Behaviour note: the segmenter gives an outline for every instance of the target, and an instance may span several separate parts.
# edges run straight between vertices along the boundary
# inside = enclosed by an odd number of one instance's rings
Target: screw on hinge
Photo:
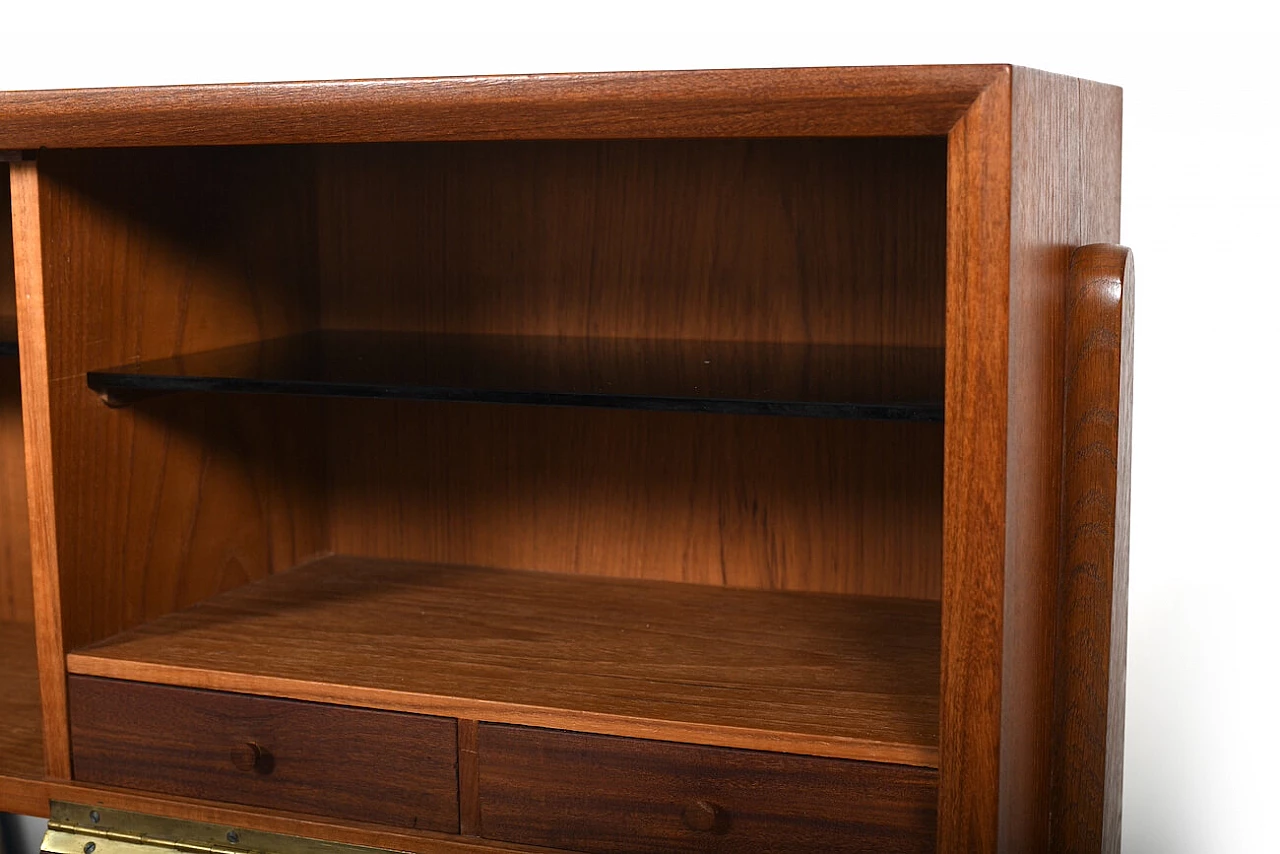
[[[239,840],[239,836],[237,832],[233,830],[227,832],[226,837],[227,841],[232,844],[238,844]]]
[[[92,841],[85,843],[83,848],[84,854],[92,854],[96,849],[96,843]]]
[[[98,811],[94,810],[89,813],[90,821],[94,824],[98,824],[100,821],[100,815]]]

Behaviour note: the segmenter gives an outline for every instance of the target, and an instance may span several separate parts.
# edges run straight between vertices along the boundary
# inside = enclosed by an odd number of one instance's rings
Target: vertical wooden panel
[[[54,779],[69,779],[71,771],[66,705],[65,665],[62,626],[50,400],[45,307],[45,282],[42,259],[39,173],[34,160],[10,164],[15,272],[21,348],[22,395],[29,515],[36,645],[43,725],[46,774]]]
[[[998,850],[1002,708],[1003,603],[1006,557],[1006,445],[1007,441],[1010,188],[1009,77],[1007,69],[984,91],[949,136],[946,427],[946,464],[944,488],[944,538],[940,736],[939,851],[945,854],[971,854]]]
[[[38,509],[56,523],[56,547],[44,572],[61,583],[62,639],[69,650],[264,575],[324,549],[321,411],[312,401],[220,398],[155,399],[121,410],[108,409],[85,385],[86,369],[308,330],[316,320],[311,170],[304,152],[284,150],[163,150],[41,153],[38,236],[43,253],[43,291],[32,295],[44,313],[23,329],[46,328],[49,366],[33,365],[27,376],[53,414],[40,476],[59,502]]]
[[[1055,571],[1060,539],[1057,510],[1060,488],[1062,363],[1062,305],[1070,251],[1077,237],[1082,200],[1079,190],[1081,153],[1078,92],[1074,80],[1019,68],[1013,70],[1012,105],[1012,228],[1010,254],[1008,505],[1007,548],[1004,595],[1003,707],[1000,803],[1000,849],[1008,851],[1044,851],[1048,840],[1049,753],[1051,722]]]
[[[1038,851],[1050,848],[1052,749],[1064,736],[1053,729],[1054,668],[1060,557],[1064,546],[1060,515],[1063,413],[1065,308],[1071,250],[1082,244],[1119,239],[1119,90],[1020,67],[1013,72],[1012,108],[1013,160],[1013,227],[1011,236],[1010,387],[1008,470],[1009,531],[1005,594],[1004,677],[1005,720],[1001,756],[1001,846],[1006,851]]]
[[[523,142],[363,146],[321,149],[319,215],[324,326],[334,328],[862,344],[942,345],[945,146],[939,137],[901,140],[867,139]]]

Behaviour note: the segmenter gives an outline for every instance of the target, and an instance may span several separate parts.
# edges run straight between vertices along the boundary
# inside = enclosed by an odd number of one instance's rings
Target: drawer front
[[[930,769],[661,742],[482,723],[477,739],[481,834],[490,839],[590,852],[753,852],[925,852],[935,850],[937,773]]]
[[[79,676],[69,678],[73,776],[78,781],[195,798],[445,832],[458,832],[456,722],[450,719]]]

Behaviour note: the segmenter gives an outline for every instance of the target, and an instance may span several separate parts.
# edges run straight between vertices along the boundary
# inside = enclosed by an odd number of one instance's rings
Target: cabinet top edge
[[[0,149],[410,141],[481,139],[841,136],[913,136],[946,134],[988,85],[1013,73],[1009,65],[938,65],[571,73],[365,80],[222,84],[0,92]]]

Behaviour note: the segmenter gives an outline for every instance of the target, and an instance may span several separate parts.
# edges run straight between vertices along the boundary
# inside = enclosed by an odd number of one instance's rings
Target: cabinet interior
[[[676,740],[936,766],[941,594],[946,191],[945,138],[520,141],[42,151],[41,204],[57,468],[62,631],[72,673]],[[0,362],[0,442],[17,434],[16,395]]]

